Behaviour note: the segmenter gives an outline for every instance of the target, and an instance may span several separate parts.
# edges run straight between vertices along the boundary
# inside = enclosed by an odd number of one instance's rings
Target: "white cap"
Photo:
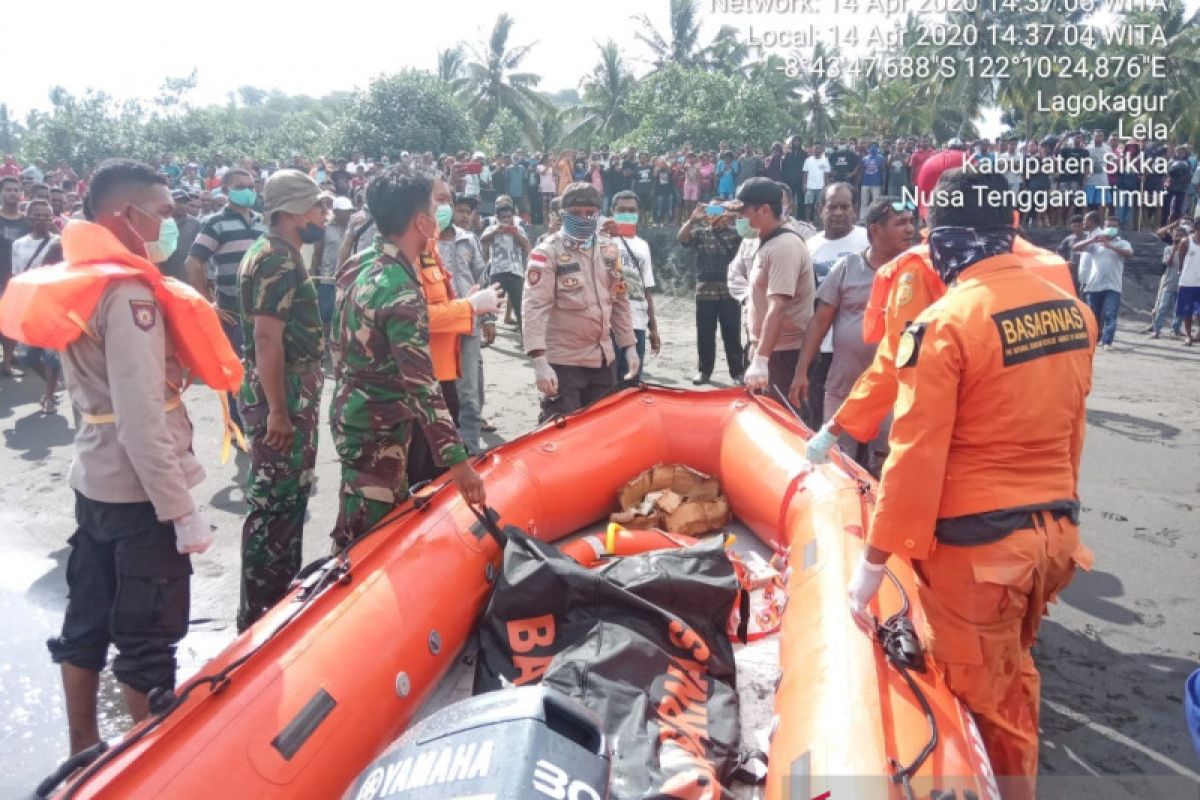
[[[352,201],[347,197],[343,196],[339,196],[334,198],[332,206],[332,210],[337,211],[342,211],[353,210],[354,208]]]

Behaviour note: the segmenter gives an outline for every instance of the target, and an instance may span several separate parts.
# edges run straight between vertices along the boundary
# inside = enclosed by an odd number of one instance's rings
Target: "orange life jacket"
[[[429,345],[436,379],[440,381],[451,381],[461,377],[461,357],[459,339],[461,335],[471,335],[474,324],[474,315],[470,303],[465,300],[455,299],[450,274],[442,261],[436,239],[430,239],[419,258],[419,277],[427,306],[429,322]]]
[[[244,374],[241,362],[225,335],[213,305],[186,283],[162,275],[155,265],[125,248],[114,234],[99,224],[75,220],[67,225],[61,238],[65,262],[28,271],[11,279],[0,303],[0,329],[5,335],[34,347],[62,350],[91,329],[87,324],[110,280],[136,278],[148,284],[166,320],[176,357],[191,376],[220,391],[238,391]]]

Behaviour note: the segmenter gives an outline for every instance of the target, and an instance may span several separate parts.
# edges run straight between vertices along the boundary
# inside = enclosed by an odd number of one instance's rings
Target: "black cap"
[[[747,205],[759,205],[777,203],[782,203],[783,193],[779,184],[774,180],[763,177],[754,177],[746,180],[738,190],[735,200],[726,202],[724,207],[736,211]]]

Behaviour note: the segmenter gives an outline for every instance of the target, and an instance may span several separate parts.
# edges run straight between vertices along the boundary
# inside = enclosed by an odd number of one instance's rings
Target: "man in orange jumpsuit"
[[[900,337],[894,355],[899,389],[887,460],[864,554],[849,584],[850,609],[861,628],[871,631],[869,607],[883,578],[883,565],[892,553],[912,561],[918,577],[929,652],[943,671],[948,685],[973,713],[1006,799],[1034,797],[1038,760],[1039,677],[1030,652],[1046,606],[1069,583],[1076,565],[1090,566],[1090,554],[1079,542],[1077,486],[1097,325],[1083,303],[1023,266],[1028,257],[1015,253],[1011,209],[980,204],[975,187],[1004,189],[1004,178],[951,171],[937,185],[958,201],[931,209],[930,262],[948,288],[944,296],[915,318]]]

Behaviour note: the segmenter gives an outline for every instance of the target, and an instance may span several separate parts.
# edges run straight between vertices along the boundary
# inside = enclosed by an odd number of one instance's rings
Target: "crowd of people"
[[[249,457],[238,629],[245,630],[283,596],[297,571],[322,417],[332,432],[342,477],[333,547],[348,547],[407,497],[411,484],[447,475],[470,503],[483,504],[487,491],[470,457],[485,450],[485,353],[503,323],[514,327],[532,366],[541,423],[639,381],[646,355],[663,347],[655,313],[653,253],[638,228],[653,224],[677,226],[677,242],[694,255],[697,386],[713,379],[719,329],[729,378],[794,406],[815,431],[807,456],[819,465],[835,445],[883,479],[878,531],[850,589],[852,607],[860,618],[889,552],[925,559],[932,539],[908,539],[912,518],[942,537],[938,511],[914,500],[938,458],[920,432],[956,401],[947,362],[959,326],[997,333],[965,310],[964,275],[1001,290],[984,304],[1011,321],[1013,349],[987,353],[1004,366],[981,368],[978,387],[1063,384],[1062,420],[1042,406],[1036,430],[1055,437],[1075,429],[1090,376],[1091,341],[1112,346],[1129,244],[1120,228],[1150,223],[1168,243],[1160,304],[1149,333],[1158,336],[1173,304],[1188,344],[1200,302],[1200,228],[1191,223],[1199,172],[1183,146],[1163,173],[1138,172],[1142,189],[1159,174],[1165,204],[1140,207],[1110,202],[1103,188],[1119,186],[1127,174],[1094,169],[1049,175],[1051,182],[1085,187],[1083,207],[1030,212],[1027,224],[1072,224],[1057,256],[1022,239],[1011,202],[940,209],[917,192],[922,166],[939,152],[962,155],[940,175],[947,189],[1038,187],[1044,174],[1009,170],[1003,153],[1072,155],[1131,148],[1097,133],[1089,147],[1076,134],[1034,142],[948,142],[936,152],[927,136],[880,141],[841,138],[805,149],[797,137],[766,147],[611,152],[409,154],[310,161],[296,154],[288,164],[110,161],[79,177],[67,164],[22,166],[9,156],[0,175],[0,240],[9,276],[83,256],[151,267],[190,285],[210,308],[246,377],[225,399],[230,424],[245,433]],[[206,549],[212,530],[189,494],[204,473],[191,451],[191,424],[179,400],[180,364],[169,348],[160,297],[140,281],[113,281],[86,314],[88,333],[61,351],[25,346],[19,361],[44,381],[43,409],[51,414],[63,379],[76,415],[78,452],[70,481],[78,500],[66,621],[50,652],[63,667],[73,753],[97,743],[95,681],[110,642],[121,653],[114,665],[135,719],[146,715],[148,691],[174,684],[174,648],[187,628],[188,555]],[[1029,686],[962,673],[954,681],[1008,774],[1036,773],[1036,745],[1015,747],[1006,703]],[[1080,437],[1042,465],[1049,478],[1036,490],[1073,497]],[[972,437],[1011,451],[1018,413],[1008,408],[991,419],[960,418]],[[152,582],[168,598],[153,631],[138,627],[135,597],[114,587]],[[1065,543],[1079,542],[1069,508],[1039,494],[1032,507]],[[983,515],[982,490],[955,488],[954,516]],[[932,382],[903,396],[911,408],[925,395],[919,414],[893,405],[914,374]],[[958,311],[911,325],[944,297]],[[922,599],[947,626],[946,596]],[[1042,358],[1065,353],[1071,368],[1055,373]],[[3,370],[11,374],[15,343],[5,339]],[[1022,483],[1004,497],[1016,506],[1030,487]],[[319,400],[331,375],[333,400],[325,413]],[[145,558],[138,572],[123,561],[131,552]],[[1027,513],[1006,533],[1027,531]]]

